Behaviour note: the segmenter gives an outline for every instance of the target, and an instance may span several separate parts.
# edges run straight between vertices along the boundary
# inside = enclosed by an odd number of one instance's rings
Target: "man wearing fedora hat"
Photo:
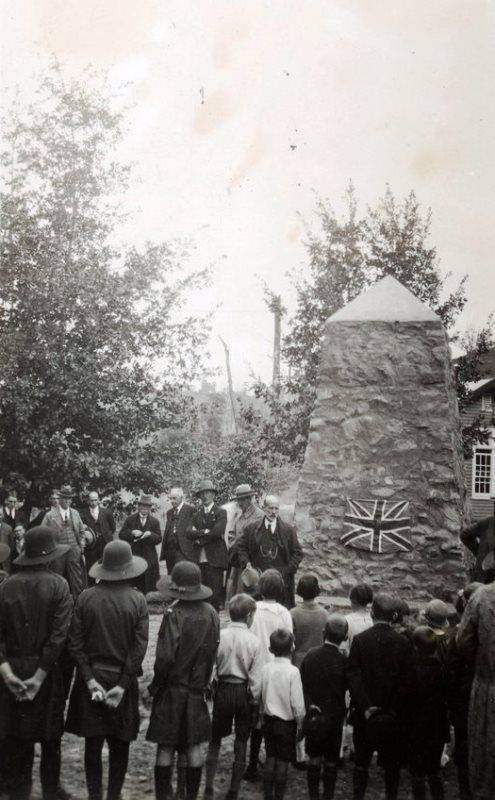
[[[133,554],[142,558],[146,561],[148,566],[145,572],[136,579],[134,585],[145,594],[155,590],[159,575],[159,562],[156,547],[161,544],[162,539],[159,520],[151,514],[153,499],[150,495],[143,494],[138,498],[138,511],[127,517],[119,533],[119,538],[129,543]]]
[[[195,513],[196,507],[184,501],[184,490],[180,487],[172,487],[168,496],[172,506],[166,513],[166,523],[160,557],[160,561],[166,561],[168,575],[172,572],[175,563],[182,560],[195,560],[195,546],[187,535],[191,522],[192,517]]]
[[[94,537],[92,542],[88,543],[85,553],[86,567],[89,574],[91,566],[101,560],[105,545],[113,539],[116,528],[115,520],[112,511],[102,506],[100,502],[100,498],[97,491],[93,490],[87,494],[87,506],[81,510],[80,516],[83,522],[92,532]],[[92,579],[87,582],[91,583]]]
[[[41,742],[40,775],[44,800],[56,800],[60,770],[60,742],[62,734],[65,697],[62,672],[59,660],[69,627],[72,610],[72,601],[67,581],[49,569],[51,563],[68,551],[69,545],[57,544],[53,530],[45,526],[40,526],[26,532],[24,550],[14,561],[19,570],[0,585],[0,677],[0,737],[5,761],[7,789],[12,800],[27,800],[30,795],[35,742]]]
[[[67,579],[72,596],[75,600],[87,584],[87,577],[83,554],[87,544],[93,541],[93,534],[83,522],[77,510],[71,507],[74,491],[70,486],[66,485],[61,488],[59,492],[58,504],[45,514],[42,524],[51,528],[55,533],[60,544],[68,545],[68,549],[64,556],[56,560],[52,565],[52,569]]]
[[[216,504],[215,500],[218,490],[210,480],[200,481],[194,495],[199,498],[201,506],[192,517],[190,527],[187,534],[194,547],[194,561],[200,565],[202,582],[212,590],[211,604],[218,611],[223,604],[224,598],[224,573],[228,564],[228,557],[225,536],[227,517],[226,511]]]
[[[186,800],[196,800],[204,760],[201,745],[210,739],[211,725],[204,694],[210,681],[219,641],[220,627],[218,615],[208,601],[212,595],[212,590],[201,583],[201,572],[199,566],[191,562],[182,561],[175,564],[170,577],[162,578],[156,587],[171,604],[165,611],[158,636],[153,680],[149,689],[153,699],[150,722],[146,738],[158,745],[155,770],[155,792],[157,800],[169,800],[171,793],[171,775],[175,750],[187,753],[186,787]]]
[[[229,565],[227,577],[227,597],[228,599],[237,593],[245,591],[240,582],[241,571],[238,555],[238,544],[244,531],[249,524],[260,522],[263,518],[263,511],[254,503],[255,493],[249,483],[238,485],[235,489],[233,498],[238,506],[238,510],[234,518],[233,529],[228,533],[229,553]]]
[[[139,730],[139,697],[137,680],[146,651],[148,640],[148,611],[145,597],[131,585],[132,580],[143,574],[147,568],[147,562],[142,558],[133,555],[128,542],[117,540],[107,543],[103,551],[102,560],[91,567],[90,576],[98,583],[83,592],[77,600],[69,636],[69,650],[77,666],[77,674],[70,697],[66,730],[85,738],[85,770],[89,800],[102,800],[102,749],[106,739],[109,751],[109,766],[107,800],[119,800],[127,769],[130,742],[136,738]]]

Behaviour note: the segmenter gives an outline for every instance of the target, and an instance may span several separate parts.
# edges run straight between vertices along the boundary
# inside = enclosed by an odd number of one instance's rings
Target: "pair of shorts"
[[[249,701],[248,691],[246,684],[220,682],[215,695],[212,718],[212,741],[218,741],[231,734],[234,724],[236,738],[243,742],[247,742],[251,732],[253,716],[253,708]]]
[[[273,758],[287,762],[294,762],[297,758],[296,752],[297,738],[297,723],[293,720],[284,720],[275,716],[265,715],[264,718],[263,731],[265,742],[265,749],[267,758]]]
[[[318,758],[322,757],[331,763],[338,762],[340,754],[343,724],[338,725],[323,718],[318,730],[312,730],[307,732],[305,738],[305,752],[309,758]]]

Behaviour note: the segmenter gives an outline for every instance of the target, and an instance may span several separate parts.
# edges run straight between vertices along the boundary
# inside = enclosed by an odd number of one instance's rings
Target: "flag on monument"
[[[345,546],[377,553],[383,553],[398,550],[408,552],[412,550],[411,543],[404,533],[411,530],[411,520],[409,514],[409,501],[390,502],[383,500],[353,500],[347,498],[348,507],[344,516],[344,524],[350,528],[342,535],[340,540]]]

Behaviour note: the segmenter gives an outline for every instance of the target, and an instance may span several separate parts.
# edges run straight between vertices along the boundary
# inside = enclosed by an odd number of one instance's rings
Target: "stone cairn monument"
[[[412,600],[424,600],[447,588],[455,590],[465,582],[466,576],[458,534],[467,519],[459,416],[452,376],[448,341],[440,318],[393,277],[385,277],[328,319],[322,350],[316,402],[311,421],[309,439],[298,487],[295,518],[305,553],[304,566],[317,574],[326,594],[345,596],[353,583],[364,581]]]

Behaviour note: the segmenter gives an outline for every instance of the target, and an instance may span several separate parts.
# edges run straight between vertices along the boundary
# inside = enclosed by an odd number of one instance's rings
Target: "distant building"
[[[466,485],[472,519],[475,520],[490,516],[493,512],[495,497],[495,348],[492,348],[482,359],[481,379],[470,387],[472,394],[471,402],[462,415],[462,427],[470,426],[479,416],[483,421],[483,426],[490,435],[488,443],[474,445],[472,457],[465,460],[465,469]]]

